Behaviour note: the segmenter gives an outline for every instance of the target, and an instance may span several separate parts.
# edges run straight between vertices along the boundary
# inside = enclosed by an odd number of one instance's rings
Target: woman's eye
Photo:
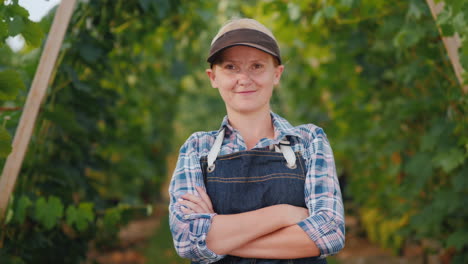
[[[224,67],[225,69],[230,70],[235,70],[236,69],[235,65],[231,64],[226,64]]]
[[[264,68],[263,67],[263,65],[261,64],[257,64],[259,63],[253,65],[253,69],[257,69],[256,70]]]

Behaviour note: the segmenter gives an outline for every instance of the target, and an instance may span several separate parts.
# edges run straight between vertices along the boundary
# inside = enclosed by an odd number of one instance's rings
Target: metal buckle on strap
[[[225,133],[224,127],[219,133],[215,140],[214,144],[213,145],[208,154],[207,159],[207,163],[208,165],[207,170],[209,173],[213,171],[214,171],[215,167],[215,164],[214,164],[219,153],[221,149]]]
[[[278,144],[284,157],[286,160],[286,166],[291,169],[293,169],[297,168],[297,163],[296,156],[293,150],[292,149],[290,141],[286,140],[281,140]]]
[[[215,169],[215,164],[213,164],[207,167],[207,172],[210,173],[214,171]]]

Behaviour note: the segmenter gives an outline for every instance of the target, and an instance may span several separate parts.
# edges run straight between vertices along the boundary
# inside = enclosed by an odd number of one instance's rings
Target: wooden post
[[[442,37],[444,45],[446,49],[457,78],[462,88],[463,93],[466,94],[468,93],[468,85],[465,85],[463,79],[462,74],[464,71],[461,65],[459,57],[458,50],[461,45],[461,41],[459,36],[456,32],[455,35],[451,37]],[[432,14],[433,18],[437,21],[437,16],[442,10],[445,2],[441,2],[436,5],[434,0],[426,0]],[[442,36],[442,32],[441,28],[437,25],[440,35]]]
[[[62,0],[57,10],[41,56],[40,61],[33,80],[14,138],[12,146],[12,151],[7,158],[0,180],[0,222],[2,222],[7,208],[9,199],[13,191],[18,174],[21,168],[34,127],[40,106],[45,96],[50,78],[71,17],[76,0]]]

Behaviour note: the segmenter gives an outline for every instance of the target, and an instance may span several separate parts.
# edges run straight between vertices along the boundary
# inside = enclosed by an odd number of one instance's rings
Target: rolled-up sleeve
[[[170,198],[169,213],[170,227],[172,234],[175,248],[177,252],[181,257],[190,259],[197,263],[211,263],[220,260],[225,255],[218,255],[206,247],[206,237],[211,225],[212,219],[216,214],[184,214],[181,210],[180,205],[176,202],[183,194],[187,193],[198,194],[194,186],[204,186],[201,168],[199,162],[199,156],[192,145],[197,140],[193,136],[188,139],[186,143],[181,147],[176,167],[169,188]]]
[[[311,134],[311,138],[308,145],[304,144],[307,170],[305,185],[305,201],[308,208],[310,216],[297,224],[310,236],[321,252],[321,257],[325,257],[329,255],[335,254],[344,247],[345,238],[344,212],[341,192],[336,172],[335,164],[332,150],[324,132],[321,128],[316,128]]]

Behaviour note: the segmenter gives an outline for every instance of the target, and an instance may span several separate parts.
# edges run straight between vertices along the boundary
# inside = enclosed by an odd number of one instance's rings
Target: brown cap
[[[270,54],[276,58],[281,65],[280,51],[277,43],[273,38],[266,34],[260,31],[254,29],[244,28],[229,31],[218,37],[215,41],[211,46],[210,52],[207,61],[212,64],[220,53],[220,52],[230,47],[241,45],[256,48],[260,50]]]

